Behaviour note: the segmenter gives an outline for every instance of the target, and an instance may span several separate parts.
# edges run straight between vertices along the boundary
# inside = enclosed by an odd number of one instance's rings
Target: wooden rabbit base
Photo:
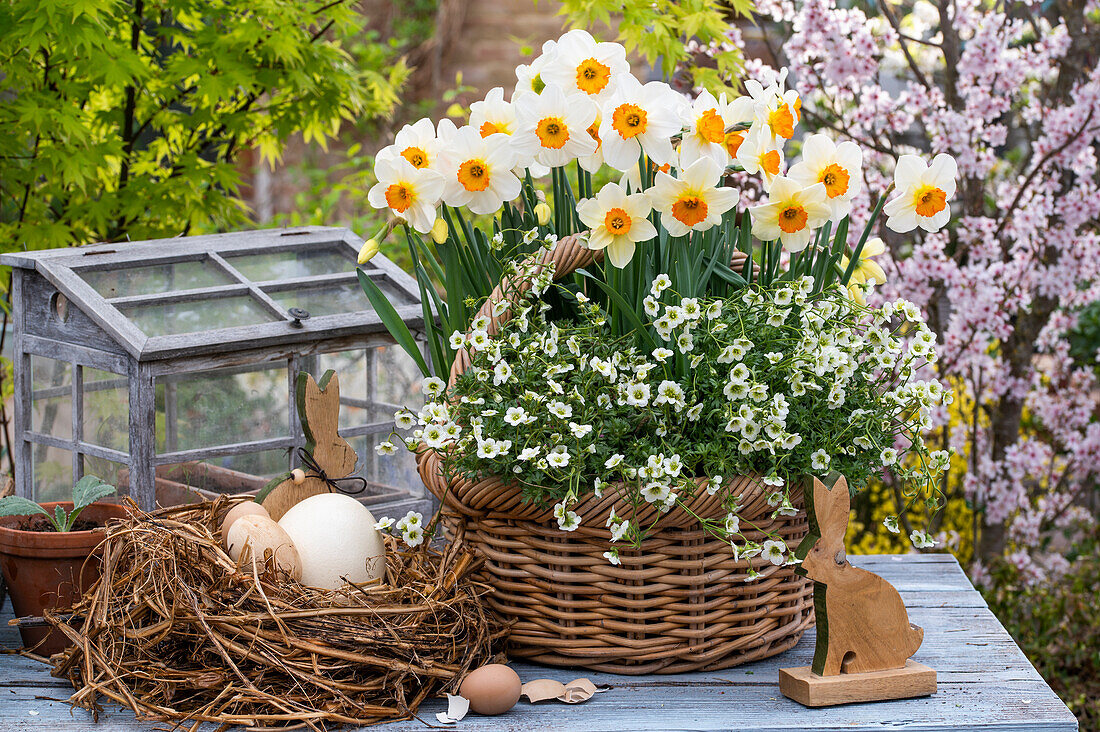
[[[782,694],[807,707],[818,707],[863,702],[911,698],[935,694],[937,687],[937,676],[933,669],[909,659],[903,668],[889,670],[821,676],[813,672],[809,666],[781,669],[779,673],[779,686]]]

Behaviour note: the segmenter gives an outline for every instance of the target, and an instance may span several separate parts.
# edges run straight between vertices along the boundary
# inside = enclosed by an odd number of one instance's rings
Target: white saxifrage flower
[[[630,74],[630,69],[623,46],[617,43],[596,41],[588,32],[581,29],[575,29],[566,33],[558,39],[552,60],[542,72],[543,83],[558,85],[569,94],[580,93],[598,102],[613,93],[620,79]]]
[[[516,109],[517,132],[513,140],[517,151],[521,157],[532,157],[539,163],[552,167],[560,167],[581,156],[588,156],[595,152],[597,142],[586,132],[596,119],[597,110],[594,104],[579,95],[566,96],[562,88],[554,84],[549,84],[540,95],[524,95]]]
[[[682,170],[679,179],[658,171],[653,187],[647,193],[654,208],[662,214],[662,224],[671,236],[684,236],[690,231],[704,231],[721,223],[723,215],[737,203],[739,196],[738,190],[727,187],[718,187],[725,169],[709,158],[701,158]]]
[[[435,222],[437,205],[445,190],[444,179],[441,174],[429,168],[417,168],[401,156],[389,157],[376,160],[375,172],[378,182],[368,192],[368,202],[376,208],[388,208],[399,218],[407,222],[420,233],[429,233]]]
[[[670,138],[681,131],[687,109],[687,101],[663,82],[654,81],[643,85],[632,76],[626,75],[617,89],[602,106],[599,133],[605,162],[622,172],[637,166],[642,151],[659,166],[674,161],[674,150]]]
[[[851,211],[852,200],[860,191],[862,184],[862,151],[854,142],[846,141],[837,144],[825,134],[814,134],[805,139],[802,150],[802,159],[790,168],[787,176],[805,187],[818,183],[823,183],[832,213],[831,220],[838,222]]]
[[[769,194],[769,202],[750,208],[753,235],[762,241],[781,240],[784,249],[794,252],[803,250],[811,241],[814,230],[826,222],[831,214],[824,185],[820,183],[805,188],[792,179],[780,176],[775,179]]]
[[[680,148],[680,162],[685,166],[703,157],[708,157],[724,168],[729,161],[729,155],[726,148],[726,129],[735,121],[727,118],[727,106],[724,94],[718,100],[709,92],[704,90],[693,102],[687,131],[683,135]]]
[[[777,540],[767,540],[763,542],[761,550],[761,555],[775,565],[783,565],[786,561],[786,555],[787,547],[784,542]]]
[[[941,153],[934,157],[930,166],[916,155],[903,155],[899,157],[895,170],[894,181],[897,195],[885,204],[883,210],[887,217],[886,226],[895,232],[906,233],[918,227],[930,232],[938,231],[950,220],[950,207],[947,202],[954,196],[956,188],[957,164],[951,156]]]
[[[577,214],[590,231],[587,244],[590,249],[606,249],[608,257],[615,267],[624,267],[633,257],[638,242],[649,241],[657,236],[657,231],[647,217],[651,211],[650,201],[646,194],[636,193],[628,195],[617,183],[608,183],[592,199],[582,199],[577,205]]]
[[[473,127],[465,126],[456,132],[443,152],[441,167],[445,182],[443,200],[452,207],[466,206],[474,214],[488,214],[497,212],[504,202],[513,200],[519,195],[521,187],[520,181],[511,170],[515,163],[514,153],[506,135],[492,135],[484,139]]]

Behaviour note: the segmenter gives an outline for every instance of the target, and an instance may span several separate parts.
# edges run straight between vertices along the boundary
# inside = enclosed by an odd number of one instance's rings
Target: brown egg
[[[300,580],[302,575],[302,564],[299,554],[290,537],[277,523],[265,516],[249,515],[240,518],[230,526],[227,536],[228,553],[234,561],[238,561],[245,547],[249,545],[252,555],[258,560],[262,560],[268,549],[273,552],[277,568],[295,580]]]
[[[236,520],[248,515],[256,515],[270,518],[269,512],[263,505],[252,501],[244,501],[233,506],[226,514],[221,525],[221,535],[223,538],[223,543],[228,549],[228,533],[229,529]]]
[[[508,666],[500,664],[488,664],[469,673],[460,685],[460,695],[470,700],[470,708],[478,714],[487,715],[498,715],[506,712],[513,708],[520,698],[522,684],[517,673]]]

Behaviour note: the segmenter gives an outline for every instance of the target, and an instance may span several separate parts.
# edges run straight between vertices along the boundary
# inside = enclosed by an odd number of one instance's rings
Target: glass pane
[[[425,401],[422,389],[423,376],[411,357],[398,345],[389,345],[373,348],[374,372],[374,389],[373,400],[388,408],[405,407],[415,412],[423,406]]]
[[[64,449],[38,444],[32,444],[32,470],[31,475],[33,499],[40,502],[51,501],[72,501],[72,453]]]
[[[398,444],[398,451],[392,455],[379,455],[375,449],[376,445],[389,438],[388,433],[367,435],[349,438],[348,441],[356,451],[359,457],[356,474],[366,478],[370,485],[366,493],[396,492],[404,496],[424,496],[425,489],[416,469],[415,455]]]
[[[199,260],[108,270],[86,270],[79,272],[80,276],[102,295],[107,298],[152,294],[235,284],[235,280],[219,266],[209,260]]]
[[[53,359],[32,355],[31,360],[32,397],[31,414],[31,430],[37,432],[68,440],[72,438],[72,369],[71,364]]]
[[[156,444],[158,453],[205,448],[288,436],[289,404],[287,364],[281,361],[277,363],[208,371],[191,374],[158,377],[156,384]]]
[[[226,458],[212,460],[208,462],[188,462],[157,467],[157,501],[162,505],[179,505],[194,502],[202,497],[210,498],[218,494],[256,493],[263,488],[268,478],[242,472],[223,466],[220,462],[241,463],[241,459]],[[265,468],[264,452],[245,458],[244,462],[254,467]],[[271,473],[284,472],[287,467],[286,455],[282,454],[280,463],[276,458],[278,468]]]
[[[260,478],[264,484],[271,478],[278,474],[286,472],[289,468],[289,452],[285,449],[279,449],[209,459],[206,463]]]
[[[331,369],[338,373],[341,393],[341,406],[339,416],[339,427],[345,428],[386,421],[392,421],[394,411],[384,409],[372,404],[372,385],[368,377],[372,372],[374,349],[322,354],[318,356],[315,368],[315,374],[322,374]]]
[[[271,322],[277,319],[249,295],[242,295],[211,299],[120,308],[121,312],[129,318],[149,337],[187,333]]]
[[[84,454],[83,458],[85,475],[94,475],[117,488],[117,496],[104,499],[109,502],[120,502],[122,496],[130,495],[129,482],[129,467],[125,464]]]
[[[254,282],[272,281],[352,272],[355,264],[350,249],[322,248],[312,248],[298,251],[267,252],[263,253],[240,255],[226,258],[229,263],[245,276]]]
[[[83,371],[83,399],[84,403],[83,428],[83,438],[85,442],[125,452],[129,452],[129,396],[128,381],[126,377],[109,372],[85,367]]]
[[[314,317],[336,314],[369,311],[373,309],[357,281],[350,281],[345,283],[334,284],[280,291],[267,290],[267,294],[286,309],[301,308],[309,312]],[[413,304],[412,300],[390,283],[383,279],[374,279],[376,283],[394,306]]]

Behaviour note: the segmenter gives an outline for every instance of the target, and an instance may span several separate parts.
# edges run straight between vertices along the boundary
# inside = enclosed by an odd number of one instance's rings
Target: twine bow
[[[341,478],[330,478],[317,462],[309,451],[303,448],[298,448],[297,453],[301,463],[318,478],[324,482],[332,489],[348,495],[355,495],[365,491],[368,484],[365,478],[358,476],[349,476]],[[358,488],[345,487],[340,483],[349,481],[358,485]]]

